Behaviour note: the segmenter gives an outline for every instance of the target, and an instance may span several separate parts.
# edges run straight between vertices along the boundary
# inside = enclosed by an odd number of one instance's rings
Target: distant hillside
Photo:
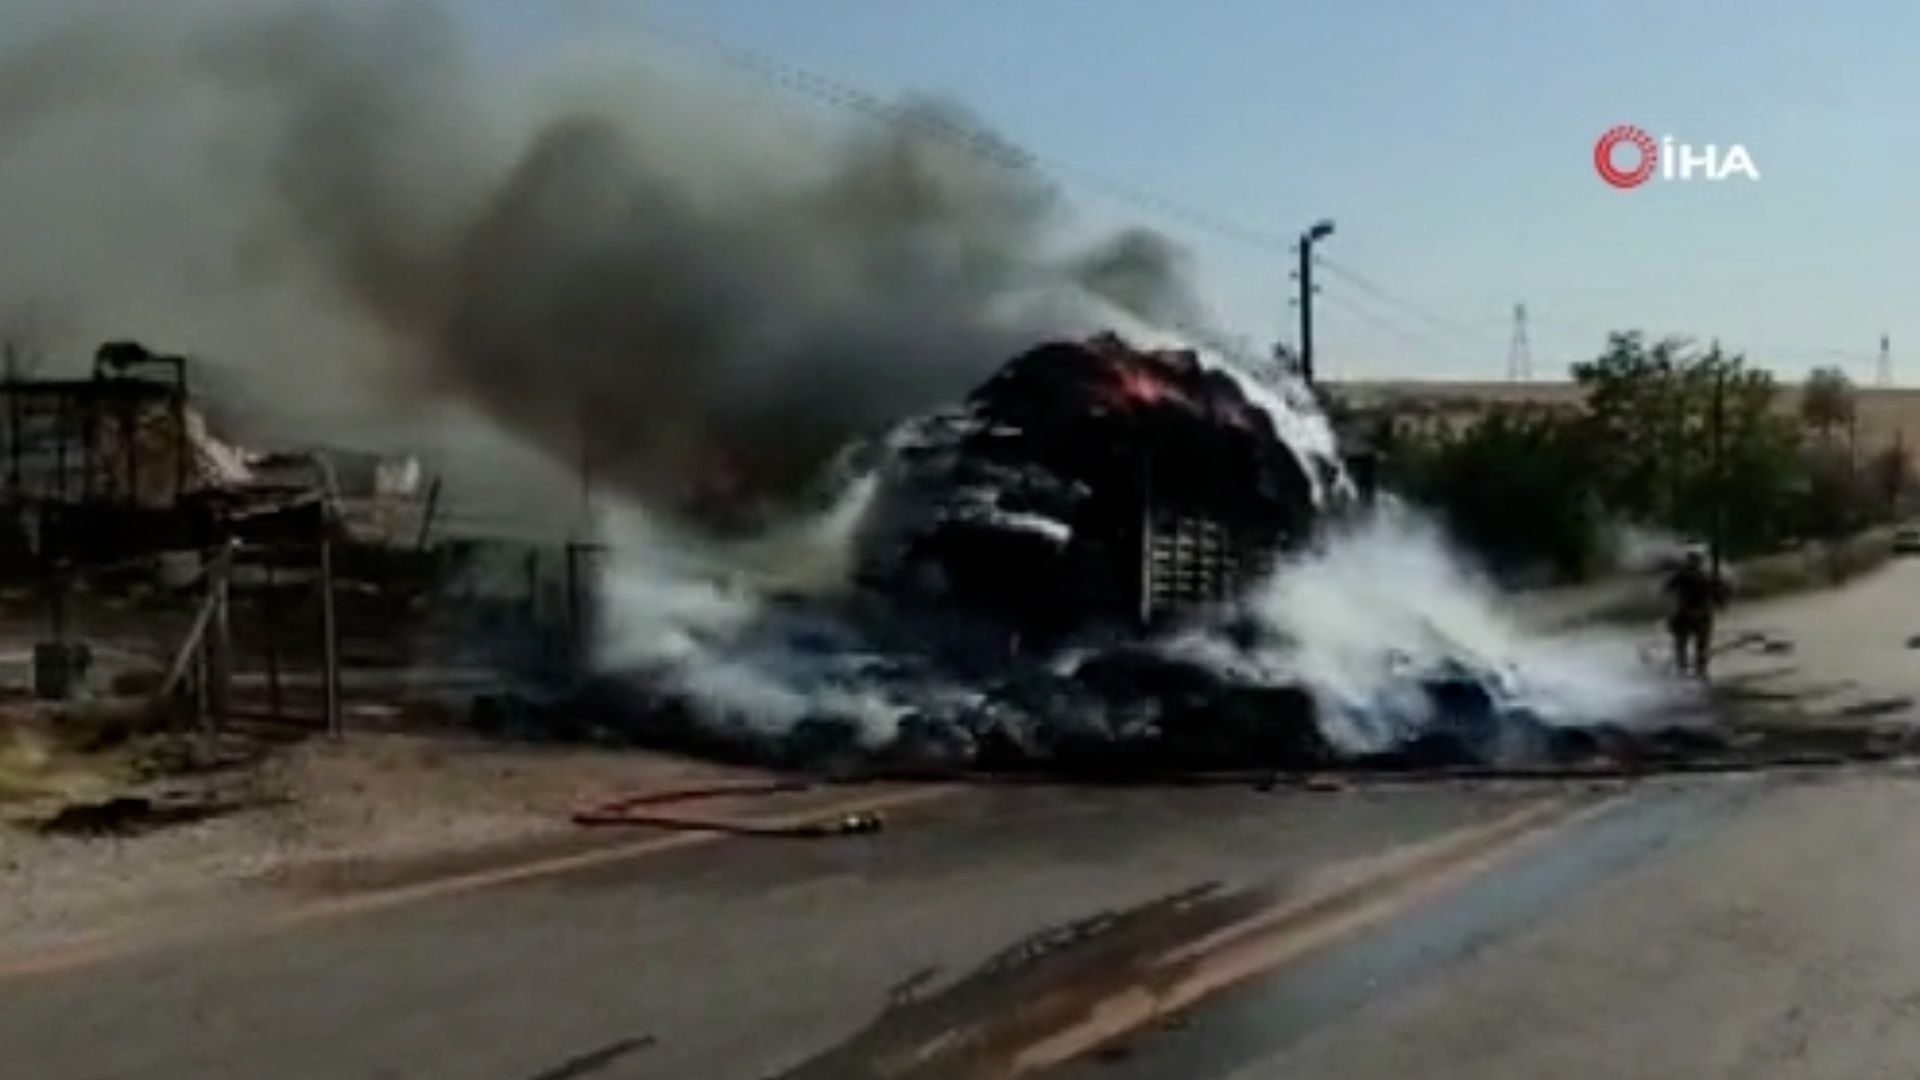
[[[1410,381],[1329,381],[1326,387],[1346,401],[1361,407],[1395,404],[1420,405],[1444,415],[1456,415],[1463,420],[1498,405],[1527,404],[1574,406],[1581,400],[1577,387],[1569,382],[1428,382]],[[1911,447],[1920,439],[1920,388],[1860,388],[1856,392],[1858,446],[1866,451],[1900,440]],[[1798,385],[1784,384],[1779,399],[1781,411],[1797,415],[1799,404]]]

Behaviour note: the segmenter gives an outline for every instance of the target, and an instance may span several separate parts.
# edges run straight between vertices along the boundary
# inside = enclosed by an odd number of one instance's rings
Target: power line
[[[1498,340],[1490,335],[1472,335],[1457,327],[1420,319],[1398,306],[1389,304],[1376,296],[1358,289],[1340,288],[1341,282],[1335,282],[1336,288],[1319,290],[1323,299],[1329,299],[1348,313],[1377,329],[1382,329],[1401,340],[1419,346],[1426,354],[1450,357],[1472,357],[1476,365],[1487,363],[1498,354]]]
[[[1053,180],[1068,182],[1196,230],[1276,257],[1293,254],[1293,241],[1278,234],[1204,210],[1029,149],[936,112],[916,110],[825,75],[650,16],[642,18],[641,25],[658,38],[700,51],[772,88],[801,95],[880,122],[899,125],[959,151],[1010,170],[1028,171]],[[1314,265],[1353,289],[1444,336],[1472,343],[1475,354],[1490,345],[1489,332],[1436,314],[1346,265],[1317,255]],[[1427,347],[1433,343],[1358,308],[1333,293],[1335,303],[1374,326]],[[1833,355],[1857,362],[1862,355],[1834,350]],[[1169,328],[1192,334],[1201,328],[1176,326]]]
[[[1320,293],[1320,300],[1341,313],[1361,324],[1392,337],[1425,355],[1451,361],[1462,359],[1457,349],[1443,342],[1430,330],[1413,330],[1361,304],[1349,295],[1337,291]]]
[[[1339,294],[1322,295],[1322,301],[1369,327],[1385,333],[1405,343],[1425,348],[1433,344],[1430,336],[1411,331],[1380,316],[1354,303],[1351,299]]]
[[[1482,340],[1484,332],[1471,328],[1465,324],[1435,314],[1358,272],[1335,261],[1322,257],[1316,261],[1319,267],[1356,289],[1432,327],[1442,333],[1462,336]]]
[[[1465,366],[1472,367],[1485,362],[1493,353],[1494,345],[1488,337],[1468,333],[1464,328],[1433,318],[1422,318],[1404,304],[1396,304],[1384,298],[1392,294],[1379,288],[1365,289],[1343,278],[1335,283],[1354,287],[1328,290],[1316,283],[1315,292],[1320,299],[1357,322],[1415,348],[1424,356],[1445,361],[1467,361]]]
[[[911,110],[899,103],[824,75],[707,35],[649,17],[640,24],[659,38],[696,49],[775,88],[791,91],[889,123],[900,124],[958,149],[1015,170],[1028,170],[1066,181],[1228,240],[1278,255],[1291,251],[1291,241],[1281,236],[1133,186],[1024,147],[942,116]]]
[[[661,38],[702,51],[730,66],[780,89],[796,92],[883,122],[900,124],[952,147],[1015,170],[1028,170],[1079,186],[1215,236],[1274,255],[1293,255],[1296,242],[1275,233],[1218,215],[1012,143],[942,116],[914,111],[871,92],[711,36],[648,18],[642,24]],[[1316,256],[1315,264],[1358,288],[1444,331],[1474,338],[1481,336],[1430,314],[1347,267]]]

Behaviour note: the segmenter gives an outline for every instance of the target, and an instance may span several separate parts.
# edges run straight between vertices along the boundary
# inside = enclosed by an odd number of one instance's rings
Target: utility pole
[[[1717,340],[1713,346],[1714,370],[1710,410],[1710,472],[1713,491],[1709,550],[1711,570],[1716,577],[1721,573],[1725,556],[1725,507],[1727,491],[1724,464],[1726,450],[1724,446],[1726,370]]]
[[[7,494],[10,501],[18,504],[21,498],[22,476],[21,468],[22,446],[21,432],[22,412],[20,405],[21,358],[18,344],[9,340],[4,346],[4,374],[7,403],[7,449],[8,455]]]
[[[584,394],[579,404],[580,454],[580,514],[578,528],[564,547],[566,649],[572,662],[584,664],[591,651],[594,628],[597,624],[597,592],[599,557],[599,533],[594,496],[595,443],[593,398]]]
[[[592,542],[594,529],[594,485],[595,449],[593,437],[593,402],[590,396],[584,394],[579,402],[576,420],[579,432],[579,459],[578,464],[580,509],[577,539],[582,542]]]
[[[1876,368],[1876,385],[1881,388],[1888,388],[1893,385],[1892,366],[1889,337],[1884,331],[1880,339]]]
[[[344,735],[340,687],[340,664],[332,540],[323,536],[318,547],[322,645],[322,687],[326,730],[330,738],[339,739]]]
[[[1896,430],[1894,436],[1887,488],[1887,512],[1890,520],[1899,520],[1901,498],[1904,493],[1907,460],[1904,427]]]
[[[1304,237],[1297,246],[1298,260],[1297,278],[1299,293],[1299,369],[1302,380],[1311,386],[1315,379],[1312,307],[1313,284],[1312,277],[1312,246]]]
[[[1312,313],[1312,302],[1315,291],[1312,275],[1314,247],[1318,243],[1334,234],[1334,223],[1329,219],[1322,219],[1302,234],[1297,244],[1298,266],[1296,276],[1298,284],[1300,337],[1299,344],[1299,366],[1301,379],[1310,386],[1315,382],[1316,376]]]

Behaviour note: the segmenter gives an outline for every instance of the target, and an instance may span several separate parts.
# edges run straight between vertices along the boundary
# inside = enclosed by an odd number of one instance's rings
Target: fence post
[[[232,666],[232,643],[230,609],[232,571],[238,542],[230,541],[212,562],[210,579],[212,612],[205,643],[208,710],[204,719],[217,731],[230,717]]]
[[[329,736],[339,738],[344,734],[343,729],[340,698],[338,640],[335,605],[332,545],[330,539],[322,539],[320,546],[320,591],[322,626],[323,695],[326,725]]]
[[[569,662],[583,667],[590,657],[599,623],[600,558],[602,548],[596,543],[569,542],[566,549],[566,588],[568,644],[570,649]]]
[[[277,722],[284,719],[279,638],[282,631],[280,612],[281,600],[276,566],[280,551],[270,548],[264,561],[264,590],[262,602],[256,606],[256,615],[261,625],[260,631],[265,656],[269,709],[273,720]]]

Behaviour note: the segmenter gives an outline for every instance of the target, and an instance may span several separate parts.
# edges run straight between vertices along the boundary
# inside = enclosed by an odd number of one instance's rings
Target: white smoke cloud
[[[1607,528],[1606,538],[1610,561],[1617,569],[1632,573],[1647,572],[1670,568],[1697,545],[1670,531],[1626,522],[1615,522]]]
[[[1342,751],[1358,754],[1385,751],[1416,737],[1438,722],[1426,680],[1453,672],[1483,682],[1499,709],[1551,725],[1655,725],[1671,722],[1683,693],[1646,664],[1630,636],[1598,631],[1548,634],[1522,622],[1492,583],[1473,569],[1432,522],[1389,497],[1359,517],[1340,523],[1314,546],[1287,561],[1245,601],[1264,633],[1254,649],[1213,628],[1190,629],[1160,643],[1169,654],[1197,661],[1254,684],[1304,687],[1317,702],[1323,733]],[[696,586],[688,575],[665,572],[659,539],[622,545],[630,557],[612,569],[611,590],[626,622],[612,627],[606,659],[615,670],[667,670],[670,683],[717,714],[776,737],[810,716],[858,720],[870,745],[883,745],[898,733],[898,721],[921,705],[977,697],[977,691],[933,681],[904,686],[860,678],[858,666],[834,668],[791,635],[753,633],[768,613],[765,591],[736,569],[728,587],[711,570]],[[842,553],[873,490],[864,479],[820,518],[791,527],[776,549],[797,565],[845,565]],[[1313,455],[1326,422],[1285,391],[1263,397],[1267,409],[1301,409],[1277,425],[1282,432],[1305,432]],[[870,646],[848,639],[841,660]]]
[[[1419,732],[1431,710],[1410,676],[1460,665],[1467,671],[1493,673],[1495,697],[1550,724],[1637,724],[1667,716],[1675,699],[1672,686],[1647,667],[1630,637],[1602,632],[1546,634],[1523,623],[1493,585],[1456,554],[1442,532],[1394,500],[1383,500],[1376,510],[1280,570],[1252,599],[1253,611],[1288,644],[1270,664],[1315,694],[1332,737],[1351,750],[1381,750]]]
[[[831,616],[770,627],[776,598],[797,596],[825,604],[844,590],[854,532],[875,488],[872,476],[855,477],[822,512],[788,521],[749,542],[724,548],[674,531],[630,506],[617,507],[602,519],[608,555],[601,577],[603,613],[596,637],[596,665],[607,671],[639,674],[658,688],[687,698],[717,723],[776,738],[810,717],[827,716],[863,724],[865,742],[878,747],[896,735],[899,720],[934,689],[915,686],[913,697],[901,697],[860,676],[863,643],[836,633]],[[831,656],[806,640],[808,630],[829,632]],[[836,667],[835,661],[854,661],[854,668]]]

